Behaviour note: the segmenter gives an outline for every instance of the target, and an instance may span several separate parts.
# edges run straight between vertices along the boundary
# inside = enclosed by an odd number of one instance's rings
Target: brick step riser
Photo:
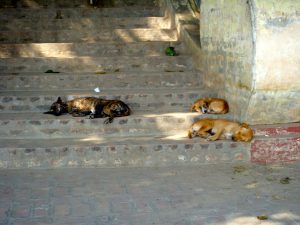
[[[19,19],[36,20],[36,21],[41,20],[45,20],[51,18],[56,18],[58,10],[64,19],[83,18],[91,18],[101,20],[102,18],[109,17],[115,18],[118,17],[146,17],[163,16],[158,8],[149,7],[131,8],[129,9],[125,7],[115,8],[101,8],[97,9],[89,8],[74,8],[70,9],[64,8],[60,8],[54,9],[56,8],[33,9],[29,9],[23,8],[22,10],[18,9],[9,8],[1,9],[0,5],[0,19],[7,20]]]
[[[128,89],[143,89],[168,88],[172,87],[185,88],[189,87],[194,88],[198,87],[201,88],[202,84],[199,74],[193,73],[183,73],[167,74],[163,73],[160,75],[148,75],[150,76],[142,75],[96,75],[56,75],[24,76],[0,76],[0,90],[30,91],[35,90],[72,90],[76,89],[89,90],[94,90],[95,87],[99,87],[101,91],[112,90],[118,90],[122,89],[124,91]]]
[[[0,58],[11,58],[13,57],[18,58],[43,57],[66,58],[71,58],[84,56],[95,57],[102,57],[125,56],[165,56],[165,49],[170,46],[175,47],[176,52],[180,55],[184,54],[183,45],[177,42],[138,42],[136,43],[129,43],[125,44],[119,43],[112,44],[94,43],[53,43],[31,44],[4,44],[0,45]]]
[[[193,165],[219,163],[232,162],[249,162],[249,158],[250,143],[219,142],[211,143],[187,143],[183,144],[172,143],[166,144],[152,144],[148,143],[143,145],[119,145],[115,144],[107,145],[94,145],[82,147],[78,146],[69,146],[46,148],[42,147],[38,148],[11,148],[1,149],[0,168],[51,168],[74,167],[97,167],[106,168],[129,167],[149,167],[164,166],[187,165]]]
[[[151,17],[113,18],[109,18],[105,17],[100,19],[96,18],[73,19],[57,19],[53,18],[44,18],[37,21],[28,20],[23,19],[5,20],[0,24],[0,31],[14,31],[18,30],[19,32],[26,31],[34,31],[41,30],[39,31],[64,30],[72,30],[83,31],[87,32],[89,30],[93,32],[97,30],[116,28],[150,28],[171,29],[171,22],[169,19],[160,17]]]
[[[4,44],[7,43],[49,43],[82,42],[118,42],[122,43],[142,41],[176,41],[178,40],[176,31],[168,29],[106,29],[104,30],[84,30],[79,32],[75,30],[47,31],[40,32],[40,31],[13,32],[11,31],[2,31],[0,34],[0,43]]]
[[[104,72],[121,72],[128,71],[137,72],[147,72],[151,71],[164,72],[180,72],[192,70],[192,60],[185,56],[167,57],[168,56],[140,57],[131,57],[113,57],[91,58],[56,59],[54,58],[24,58],[12,59],[14,58],[0,60],[0,70],[4,73],[38,72],[44,73],[49,70],[52,70],[58,72]]]

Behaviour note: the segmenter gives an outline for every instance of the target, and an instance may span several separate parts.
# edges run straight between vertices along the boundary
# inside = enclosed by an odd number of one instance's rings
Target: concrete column
[[[228,100],[235,119],[246,121],[253,124],[258,123],[276,123],[300,121],[300,14],[300,1],[290,0],[203,0],[201,6],[200,32],[201,50],[201,57],[199,57],[199,66],[205,74],[205,81],[208,86],[220,90],[220,94]]]

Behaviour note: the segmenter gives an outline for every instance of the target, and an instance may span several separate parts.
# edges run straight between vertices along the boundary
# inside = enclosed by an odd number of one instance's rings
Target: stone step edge
[[[89,144],[85,142],[79,142],[79,146],[74,139],[65,139],[63,144],[57,147],[55,142],[51,141],[51,146],[45,144],[50,141],[45,140],[39,144],[43,147],[35,147],[29,143],[25,146],[23,142],[22,147],[15,147],[18,140],[11,140],[14,144],[12,147],[6,146],[7,141],[2,140],[3,144],[0,148],[1,155],[0,168],[46,168],[69,167],[114,167],[167,166],[177,164],[188,165],[192,164],[207,163],[239,161],[249,161],[249,143],[234,143],[226,141],[218,141],[213,143],[209,143],[205,141],[201,142],[195,139],[191,140],[189,139],[176,141],[172,140],[161,140],[158,138],[149,138],[131,138],[119,143],[112,139],[112,142],[102,145],[98,144]]]
[[[249,143],[226,141],[207,142],[197,139],[172,140],[162,141],[157,138],[147,139],[143,141],[137,141],[137,138],[133,138],[133,142],[130,140],[118,143],[114,141],[110,143],[102,144],[93,144],[81,143],[81,146],[74,143],[74,139],[64,139],[64,144],[58,146],[52,139],[50,147],[42,143],[40,147],[29,144],[37,141],[33,140],[28,140],[29,145],[22,144],[22,147],[15,147],[19,140],[1,140],[5,144],[0,147],[1,153],[0,168],[46,168],[69,167],[101,167],[105,168],[112,167],[145,167],[179,165],[197,165],[207,163],[242,162],[245,161],[260,164],[269,164],[299,161],[300,157],[299,144],[300,146],[300,137],[292,137],[288,138],[272,138],[255,140]],[[267,155],[256,146],[258,142],[266,144],[271,147],[279,143],[283,143],[291,148],[287,151],[283,149],[280,151],[269,150]],[[9,146],[7,142],[13,142],[14,146]],[[50,143],[46,139],[44,143]]]
[[[222,115],[201,115],[197,113],[185,112],[172,113],[170,112],[153,112],[140,110],[134,111],[132,115],[125,117],[117,117],[113,123],[108,125],[102,124],[103,118],[91,120],[87,117],[73,117],[70,115],[64,115],[57,117],[36,112],[32,113],[0,113],[0,122],[7,124],[11,122],[24,123],[25,126],[30,126],[35,127],[35,124],[43,125],[43,120],[47,125],[51,121],[61,121],[54,127],[65,126],[70,126],[69,122],[76,122],[72,126],[76,127],[81,125],[84,119],[85,129],[89,129],[90,125],[92,130],[96,126],[102,127],[115,128],[123,124],[127,124],[125,129],[144,129],[144,127],[148,127],[147,122],[150,128],[152,125],[157,126],[154,122],[164,121],[167,130],[169,125],[178,122],[180,127],[172,128],[172,132],[168,132],[173,138],[177,137],[178,138],[186,137],[187,130],[191,126],[193,122],[202,119],[208,118],[233,120],[230,113]],[[254,132],[254,140],[261,139],[276,138],[280,138],[284,137],[288,138],[293,137],[300,137],[300,123],[296,124],[284,124],[262,126],[260,125],[250,125]],[[72,136],[80,138],[85,137],[85,133],[81,135],[71,135],[70,139]],[[15,137],[10,138],[2,137],[0,139],[14,139]],[[266,129],[269,129],[270,133],[266,134]],[[47,139],[47,137],[37,137],[43,139]],[[25,139],[30,139],[34,137],[28,137]],[[272,131],[274,130],[278,131],[275,133]],[[122,137],[126,137],[126,135],[122,135]],[[103,135],[107,138],[109,136]],[[133,135],[127,136],[132,137]]]
[[[122,45],[122,43],[116,41],[111,43],[107,42],[103,43],[103,42],[96,43],[84,42],[57,42],[59,43],[53,42],[33,43],[0,43],[0,47],[9,47],[13,48],[17,47],[19,48],[24,46],[25,47],[31,47],[47,45],[54,45],[59,47],[61,45],[68,45],[81,46],[92,45],[103,46],[108,47],[106,46],[112,45],[112,47],[121,47]],[[141,40],[135,41],[137,40],[130,42],[129,42],[125,45],[136,45],[140,44],[144,46],[145,45],[149,44],[151,45],[155,44],[159,45],[158,44],[164,45],[162,44],[172,44],[172,46],[175,45],[175,47],[179,45],[183,45],[183,44],[180,40],[174,41],[173,40],[169,41],[161,41],[157,40],[153,41],[145,41]]]
[[[146,10],[151,10],[149,11],[156,9],[156,10],[160,10],[161,9],[157,6],[153,5],[141,5],[127,6],[123,6],[103,7],[95,7],[97,8],[92,7],[89,5],[87,5],[87,7],[44,7],[38,8],[40,7],[35,8],[25,7],[6,7],[0,8],[0,12],[3,11],[9,11],[20,12],[20,9],[22,9],[22,12],[25,11],[32,13],[32,11],[42,11],[40,10],[47,11],[54,11],[58,10],[69,11],[108,11],[108,12],[113,11],[128,9],[135,11],[135,9]]]
[[[40,20],[38,24],[38,25],[46,23],[47,24],[53,24],[53,22],[62,23],[64,23],[64,25],[71,25],[71,23],[78,23],[78,27],[79,26],[85,25],[84,22],[91,22],[95,24],[95,26],[107,25],[109,24],[104,24],[108,22],[112,23],[119,22],[119,20],[126,21],[127,19],[129,23],[135,23],[134,22],[138,20],[139,20],[140,24],[137,25],[143,25],[142,23],[146,22],[145,23],[144,25],[148,27],[158,26],[162,25],[161,23],[169,24],[171,23],[168,19],[167,17],[161,16],[134,16],[130,17],[126,16],[127,17],[102,17],[100,23],[99,22],[99,18],[97,17],[79,17],[69,18],[69,17],[61,19],[49,18],[45,18]],[[32,20],[27,18],[15,18],[6,23],[0,26],[0,30],[2,29],[1,26],[4,27],[10,23],[14,23],[17,22],[19,26],[20,25],[22,25],[19,23],[29,24],[27,23],[32,23]],[[112,24],[111,28],[117,25],[113,24]],[[25,31],[28,31],[28,28],[25,28]],[[34,26],[34,24],[30,24],[30,26]],[[76,27],[72,28],[76,30]],[[129,24],[129,28],[130,27],[132,26]],[[168,26],[164,26],[162,27],[166,27]],[[41,27],[36,27],[39,28]]]
[[[211,95],[215,95],[217,96],[216,92],[206,88],[173,88],[166,88],[148,89],[150,90],[144,89],[135,89],[127,90],[123,93],[118,90],[108,90],[104,92],[97,93],[93,90],[87,91],[89,90],[82,90],[78,89],[74,90],[49,90],[39,91],[41,90],[33,91],[0,91],[0,96],[12,96],[10,97],[16,96],[29,97],[40,96],[38,97],[47,96],[84,96],[89,96],[102,97],[108,95],[108,96],[115,95],[121,96],[124,95],[141,95],[146,94],[161,95],[165,95],[184,94],[182,93],[189,94],[194,94],[195,92],[200,93],[205,93]],[[65,100],[67,99],[62,99]]]
[[[172,118],[176,119],[183,118],[189,118],[194,120],[194,121],[207,118],[219,119],[230,119],[234,116],[230,112],[227,114],[206,114],[202,115],[195,112],[181,111],[177,112],[165,111],[148,111],[136,109],[134,110],[132,115],[125,117],[116,117],[115,120],[117,121],[125,119],[127,120],[146,119],[151,119]],[[254,131],[255,136],[258,137],[271,138],[279,136],[300,135],[300,123],[287,123],[283,124],[263,124],[249,125]],[[57,117],[50,115],[44,114],[41,112],[15,112],[13,113],[0,113],[0,121],[6,121],[11,120],[16,121],[24,121],[63,120],[80,120],[85,119],[89,120],[88,116],[84,117],[73,117],[67,114]],[[90,120],[91,122],[94,120]]]
[[[201,79],[200,74],[201,76],[201,71],[192,70],[180,71],[163,71],[159,72],[155,71],[144,71],[140,72],[136,71],[122,71],[116,72],[101,70],[97,71],[83,72],[63,72],[55,71],[59,73],[55,73],[37,72],[21,72],[9,73],[1,72],[0,70],[0,78],[3,77],[18,77],[25,76],[23,77],[29,76],[27,77],[34,76],[45,76],[58,77],[73,76],[77,77],[84,76],[94,76],[96,77],[101,76],[105,77],[105,76],[109,77],[110,76],[137,76],[137,75],[142,77],[147,76],[159,76],[173,74],[183,75],[190,74],[199,74],[199,79]]]

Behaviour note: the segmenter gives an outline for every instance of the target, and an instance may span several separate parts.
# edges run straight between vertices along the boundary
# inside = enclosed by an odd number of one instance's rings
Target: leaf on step
[[[96,71],[95,74],[106,74],[106,72],[104,71]]]
[[[48,70],[44,73],[59,73],[61,72],[50,70]]]
[[[262,220],[267,220],[268,218],[269,217],[265,215],[264,215],[257,216],[257,219]]]
[[[280,183],[283,184],[289,184],[291,179],[292,178],[286,177],[281,179],[280,178]]]
[[[240,166],[234,166],[233,168],[233,172],[236,173],[241,173],[246,171],[246,168],[244,166],[238,165]]]
[[[176,56],[177,55],[174,47],[167,47],[165,50],[165,54],[168,56]]]

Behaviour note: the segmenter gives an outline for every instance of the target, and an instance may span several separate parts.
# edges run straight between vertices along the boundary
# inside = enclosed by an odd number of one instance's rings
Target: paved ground
[[[189,167],[157,168],[74,169],[38,170],[0,170],[0,224],[7,225],[103,225],[215,225],[254,225],[258,224],[269,225],[300,225],[300,163],[292,164],[272,166],[262,166],[246,164],[236,164],[208,165]],[[261,216],[259,220],[256,216]]]

